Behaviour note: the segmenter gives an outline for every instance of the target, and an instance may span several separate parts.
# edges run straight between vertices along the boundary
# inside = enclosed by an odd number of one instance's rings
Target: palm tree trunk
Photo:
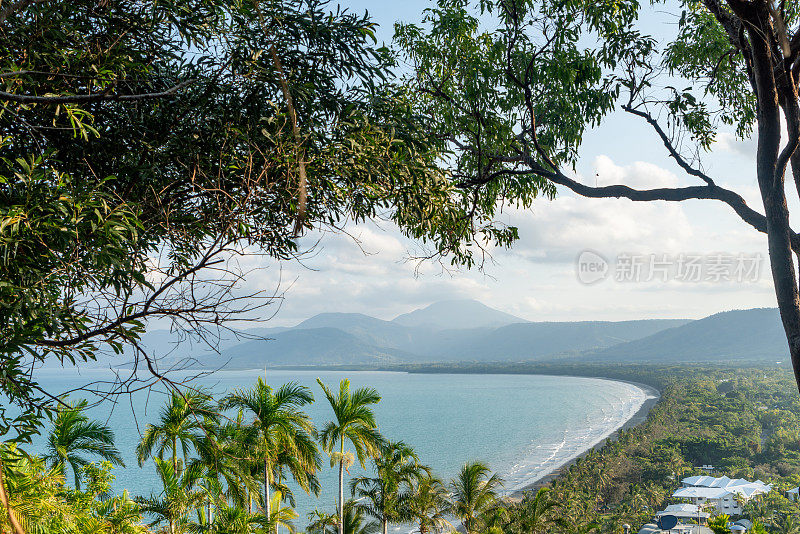
[[[270,501],[269,474],[269,461],[265,459],[264,464],[264,475],[263,479],[264,489],[264,507],[265,517],[268,522],[271,518]]]
[[[177,438],[173,436],[172,441],[172,461],[175,474],[177,475]]]
[[[10,525],[14,534],[25,534],[24,530],[20,524],[10,506],[8,497],[5,490],[5,485],[3,475],[3,466],[2,459],[0,459],[0,502],[6,510]]]
[[[339,473],[339,494],[338,509],[339,521],[338,530],[339,534],[344,534],[343,511],[343,497],[344,493],[343,489],[344,479],[343,474],[344,470],[343,463],[343,439],[340,439],[340,450]]]
[[[386,520],[385,517],[382,521],[382,528],[383,534],[388,534],[388,520]]]

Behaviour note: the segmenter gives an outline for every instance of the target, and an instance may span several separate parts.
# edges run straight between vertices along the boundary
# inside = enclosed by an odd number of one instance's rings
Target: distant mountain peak
[[[396,317],[391,321],[404,326],[415,327],[424,327],[436,329],[463,329],[487,327],[498,327],[510,324],[528,322],[523,319],[490,307],[476,300],[468,299],[453,299],[435,302],[425,307]]]

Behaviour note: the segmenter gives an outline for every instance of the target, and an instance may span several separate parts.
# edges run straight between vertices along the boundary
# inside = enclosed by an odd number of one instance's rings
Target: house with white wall
[[[771,486],[759,480],[752,482],[745,479],[731,479],[725,476],[721,477],[715,477],[701,475],[688,477],[682,480],[682,487],[673,493],[673,497],[686,500],[697,506],[713,508],[717,514],[740,515],[742,511],[740,503],[745,503],[756,496],[767,493],[771,490]]]

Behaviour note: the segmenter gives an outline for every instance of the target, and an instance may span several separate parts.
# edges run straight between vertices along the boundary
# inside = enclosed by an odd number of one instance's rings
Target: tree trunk
[[[382,521],[382,530],[383,534],[388,534],[388,520],[386,520],[385,517]]]
[[[264,474],[263,478],[264,490],[264,511],[267,522],[271,519],[270,500],[269,475],[269,461],[265,459],[264,464]]]
[[[172,455],[172,462],[175,473],[177,477],[178,472],[177,467],[177,438],[173,437],[172,442],[173,446]]]
[[[3,466],[2,459],[0,459],[0,503],[6,510],[7,516],[12,529],[13,534],[25,534],[25,532],[15,515],[10,506],[9,500],[6,492],[3,471]]]
[[[338,509],[339,521],[338,530],[339,534],[344,534],[343,511],[343,497],[344,493],[343,489],[344,479],[343,472],[344,474],[343,459],[343,440],[340,440],[340,449],[339,472],[339,496]]]
[[[768,247],[771,271],[780,314],[788,344],[796,381],[800,389],[800,297],[794,263],[794,256],[791,246],[791,232],[785,192],[785,168],[780,168],[779,152],[781,132],[780,97],[774,74],[772,52],[765,38],[764,28],[758,28],[758,20],[769,21],[769,12],[766,18],[758,19],[765,14],[753,12],[738,14],[744,18],[753,18],[747,27],[753,50],[753,71],[758,103],[758,117],[757,177],[767,220]]]

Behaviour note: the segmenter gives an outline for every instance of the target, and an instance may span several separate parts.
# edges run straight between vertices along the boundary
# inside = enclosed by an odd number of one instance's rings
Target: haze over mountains
[[[323,313],[310,318],[293,327],[268,328],[247,331],[262,338],[224,341],[220,346],[221,354],[180,346],[176,349],[170,344],[171,336],[163,331],[148,332],[145,342],[158,356],[171,352],[170,358],[194,356],[202,367],[218,367],[224,364],[229,369],[262,368],[266,366],[379,365],[399,363],[501,361],[547,361],[571,359],[598,362],[649,362],[653,363],[704,362],[739,360],[780,360],[788,357],[777,309],[738,310],[720,313],[700,320],[675,319],[671,320],[553,322],[530,322],[471,300],[438,302],[388,321],[353,313]]]

